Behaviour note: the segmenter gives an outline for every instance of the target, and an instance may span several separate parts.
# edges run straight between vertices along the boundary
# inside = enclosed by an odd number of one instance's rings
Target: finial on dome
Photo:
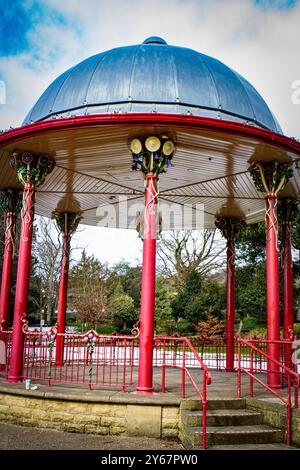
[[[156,44],[167,45],[166,41],[160,37],[154,36],[148,38],[143,41],[143,44]]]

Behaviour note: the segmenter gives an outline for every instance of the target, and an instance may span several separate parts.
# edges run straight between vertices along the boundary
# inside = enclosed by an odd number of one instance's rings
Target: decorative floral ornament
[[[57,336],[57,331],[53,328],[46,333],[46,337],[45,335],[47,341],[48,349],[49,351],[49,348],[53,348],[54,347]]]
[[[9,162],[12,167],[16,168],[17,174],[17,182],[26,185],[31,185],[37,187],[41,185],[44,181],[46,177],[53,169],[55,165],[55,162],[49,158],[46,154],[42,154],[38,156],[33,154],[29,152],[15,152],[9,156]]]
[[[221,232],[223,236],[226,240],[234,241],[241,231],[246,225],[246,223],[244,219],[237,217],[218,217],[215,221],[215,225]]]
[[[156,136],[151,136],[142,140],[135,138],[130,142],[130,151],[132,155],[132,170],[134,171],[141,170],[146,175],[150,174],[158,176],[161,173],[166,172],[166,168],[172,168],[172,161],[176,148],[174,143],[171,139],[162,140]]]
[[[46,342],[47,340],[47,346],[49,354],[49,359],[48,378],[48,384],[50,387],[51,377],[52,361],[53,351],[55,344],[55,343],[57,336],[57,331],[53,328],[52,328],[46,333],[45,338]]]
[[[89,356],[90,355],[92,355],[94,351],[95,343],[96,343],[98,338],[98,334],[93,330],[90,330],[90,331],[86,333],[82,339],[82,341],[85,345],[86,344]]]
[[[249,168],[250,173],[253,179],[255,185],[258,191],[264,192],[268,195],[276,195],[284,189],[288,181],[293,175],[293,171],[289,163],[283,163],[275,161],[271,162],[263,162],[265,163],[257,162],[253,163]]]
[[[56,223],[58,228],[61,233],[69,237],[71,237],[75,232],[81,219],[82,219],[82,212],[61,212],[57,210],[56,210],[52,212],[52,218]]]
[[[90,366],[88,371],[89,375],[89,390],[93,389],[92,388],[93,363],[93,355],[95,346],[99,336],[94,330],[91,330],[85,334],[82,339],[82,341],[87,347],[87,359],[86,364]]]
[[[136,338],[138,338],[140,335],[140,320],[134,324],[132,330],[131,329],[131,334]]]

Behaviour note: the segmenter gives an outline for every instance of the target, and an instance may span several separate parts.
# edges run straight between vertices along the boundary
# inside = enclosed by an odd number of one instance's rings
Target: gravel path
[[[3,450],[184,450],[179,441],[173,440],[162,440],[151,438],[142,437],[104,436],[97,436],[89,434],[84,434],[61,432],[30,427],[26,427],[9,424],[0,423],[0,449]]]

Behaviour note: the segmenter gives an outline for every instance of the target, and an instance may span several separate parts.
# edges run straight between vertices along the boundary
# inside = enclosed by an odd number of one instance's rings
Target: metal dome
[[[155,36],[145,40],[143,44],[116,48],[90,57],[60,75],[43,93],[26,117],[23,124],[61,117],[108,113],[125,113],[148,112],[186,114],[192,114],[223,119],[256,125],[280,133],[281,128],[264,100],[251,84],[236,72],[216,59],[187,48],[168,45],[163,39]]]

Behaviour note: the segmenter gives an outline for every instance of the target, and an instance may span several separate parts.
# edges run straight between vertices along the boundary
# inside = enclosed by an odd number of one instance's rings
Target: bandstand
[[[265,101],[247,80],[218,60],[190,49],[169,45],[160,37],[149,37],[142,44],[116,48],[88,58],[60,75],[41,96],[26,117],[21,127],[0,134],[0,182],[6,225],[0,304],[1,336],[6,348],[5,378],[10,383],[17,383],[26,378],[67,383],[77,374],[78,385],[85,365],[90,389],[97,374],[111,374],[109,385],[127,389],[128,384],[140,395],[153,395],[153,366],[162,368],[162,391],[165,391],[165,368],[178,367],[193,381],[189,368],[198,364],[204,375],[200,397],[206,406],[206,386],[210,381],[210,365],[187,338],[154,337],[154,310],[156,239],[158,230],[218,228],[227,241],[226,351],[221,366],[227,372],[237,371],[239,358],[235,344],[235,301],[234,270],[235,238],[245,225],[266,219],[267,333],[260,370],[267,374],[267,385],[272,391],[282,387],[282,376],[296,383],[296,375],[291,354],[293,339],[293,289],[290,224],[300,196],[300,142],[285,136]],[[79,223],[106,227],[136,229],[137,218],[142,227],[143,253],[140,323],[137,336],[103,336],[90,332],[83,336],[66,333],[66,310],[70,240]],[[26,316],[33,222],[35,214],[55,219],[63,237],[57,325],[43,340],[37,334],[28,331]],[[13,325],[9,330],[9,300],[15,219],[20,210],[21,228]],[[278,224],[282,224],[283,255],[284,339],[280,339]],[[249,348],[249,358],[260,354],[262,344],[244,343],[239,348]],[[100,355],[108,370],[99,369]],[[38,377],[39,363],[47,364]],[[137,370],[137,383],[133,380],[135,366]],[[177,356],[168,357],[175,347]],[[253,371],[253,363],[243,367]],[[36,355],[33,360],[31,351],[35,346]]]

